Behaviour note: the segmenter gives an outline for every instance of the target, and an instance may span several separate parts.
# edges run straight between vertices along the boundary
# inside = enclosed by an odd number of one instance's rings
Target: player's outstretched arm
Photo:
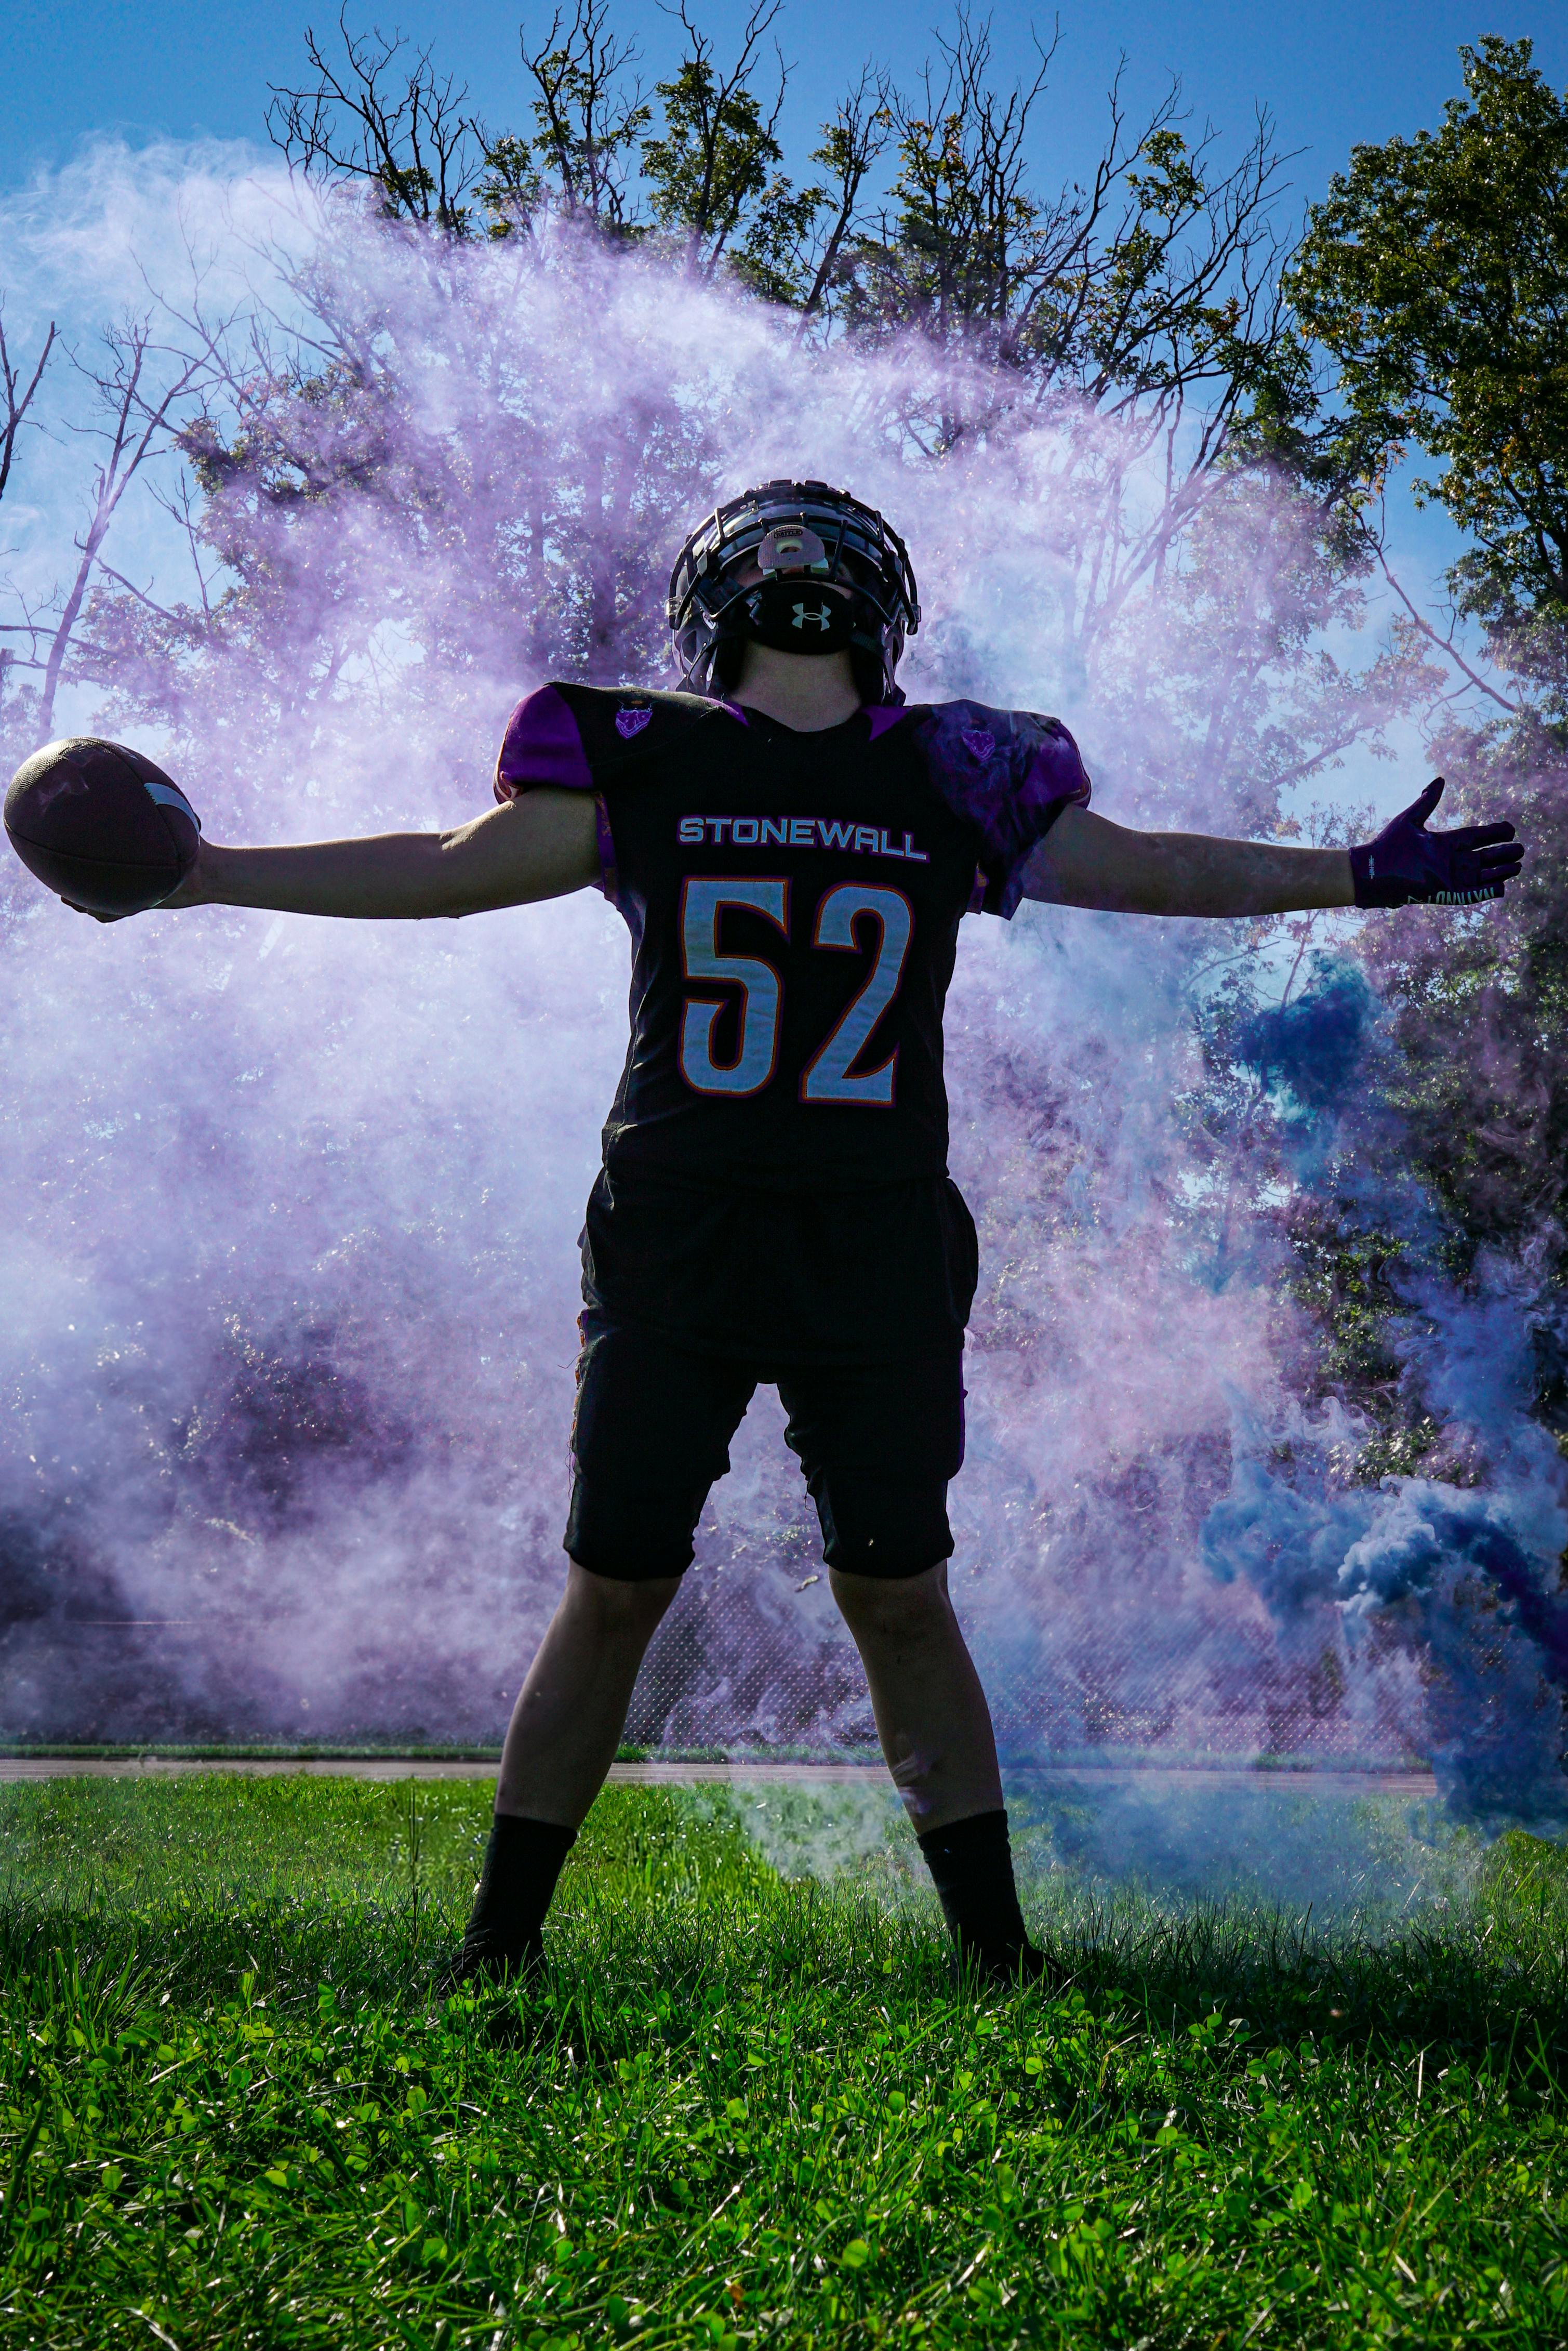
[[[1167,915],[1229,917],[1354,904],[1349,852],[1235,841],[1196,834],[1145,832],[1121,827],[1088,810],[1069,806],[1030,858],[1024,883],[1027,895],[1060,904],[1117,912]]]
[[[1345,850],[1321,850],[1190,834],[1142,832],[1124,828],[1077,806],[1067,807],[1031,856],[1025,873],[1025,894],[1050,902],[1110,911],[1218,918],[1265,915],[1313,908],[1396,906],[1416,902],[1470,904],[1502,896],[1505,883],[1518,875],[1523,854],[1508,822],[1430,834],[1425,826],[1444,788],[1438,778],[1371,842]]]
[[[588,793],[547,788],[532,790],[461,827],[437,833],[387,834],[280,847],[231,848],[203,841],[195,867],[164,905],[174,908],[214,904],[361,919],[414,919],[457,916],[551,898],[591,885],[601,878],[594,799]]]

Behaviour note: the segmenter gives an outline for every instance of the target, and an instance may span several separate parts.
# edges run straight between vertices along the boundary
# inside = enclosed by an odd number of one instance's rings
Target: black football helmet
[[[902,701],[894,675],[907,637],[919,628],[917,587],[904,543],[877,512],[847,493],[818,481],[774,480],[725,502],[688,537],[674,564],[669,587],[668,617],[683,686],[717,699],[737,681],[746,642],[789,643],[777,633],[781,582],[807,591],[821,581],[850,588],[848,643],[862,699],[871,703]],[[794,650],[833,650],[842,638],[814,608],[803,615],[814,628]],[[750,558],[757,561],[763,580],[744,586],[737,576]]]

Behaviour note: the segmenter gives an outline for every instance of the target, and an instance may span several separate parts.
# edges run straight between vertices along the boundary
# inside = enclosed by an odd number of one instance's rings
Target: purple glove
[[[1391,908],[1416,902],[1466,906],[1503,897],[1506,882],[1518,876],[1524,857],[1511,824],[1507,822],[1462,828],[1442,833],[1427,833],[1425,824],[1444,790],[1443,778],[1430,782],[1414,804],[1393,819],[1371,842],[1350,848],[1356,906]]]

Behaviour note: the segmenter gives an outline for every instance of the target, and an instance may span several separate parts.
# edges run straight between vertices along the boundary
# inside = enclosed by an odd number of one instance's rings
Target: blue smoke
[[[1305,1123],[1342,1111],[1368,1075],[1368,1060],[1381,1009],[1362,967],[1327,950],[1315,950],[1309,958],[1310,977],[1301,992],[1280,1006],[1260,1008],[1239,1025],[1233,1043],[1237,1060],[1256,1071],[1267,1091],[1288,1098],[1278,1103],[1288,1123]]]
[[[1376,1134],[1362,1106],[1375,1098],[1388,1048],[1378,1003],[1363,972],[1341,957],[1317,954],[1308,984],[1292,1003],[1251,1013],[1232,1033],[1237,1060],[1255,1071],[1281,1118],[1281,1152],[1304,1193],[1323,1192],[1404,1245],[1404,1311],[1390,1332],[1408,1390],[1439,1426],[1438,1455],[1463,1483],[1426,1477],[1386,1477],[1377,1488],[1348,1482],[1364,1431],[1342,1406],[1269,1430],[1237,1404],[1229,1491],[1209,1511],[1199,1539],[1204,1562],[1221,1582],[1244,1581],[1261,1598],[1284,1648],[1308,1648],[1334,1620],[1347,1659],[1404,1652],[1424,1682],[1438,1784],[1457,1816],[1491,1829],[1514,1822],[1568,1834],[1568,1781],[1563,1777],[1563,1694],[1568,1691],[1568,1600],[1560,1590],[1568,1528],[1568,1466],[1531,1415],[1533,1322],[1522,1270],[1483,1254],[1465,1291],[1442,1278],[1433,1259],[1443,1231],[1435,1205],[1411,1182],[1387,1112]]]

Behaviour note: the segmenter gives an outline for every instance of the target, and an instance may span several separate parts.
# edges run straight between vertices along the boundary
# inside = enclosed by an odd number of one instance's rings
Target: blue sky
[[[1106,86],[1124,56],[1124,99],[1133,120],[1179,75],[1196,128],[1210,121],[1232,152],[1249,138],[1260,106],[1273,115],[1281,148],[1296,152],[1282,211],[1287,225],[1346,160],[1353,146],[1434,125],[1461,83],[1458,47],[1490,32],[1534,40],[1538,63],[1559,89],[1568,82],[1568,10],[1547,0],[1509,0],[1482,13],[1448,0],[1387,0],[1376,9],[1333,0],[1313,7],[1113,0],[1095,12],[1065,9],[1034,148],[1039,183],[1045,191],[1091,166],[1104,131]],[[268,85],[303,78],[305,26],[332,27],[338,0],[15,0],[0,13],[0,202],[65,164],[95,139],[121,140],[133,149],[158,139],[265,142]],[[783,126],[785,147],[800,164],[838,95],[869,56],[909,87],[950,11],[887,0],[787,0],[775,30],[794,71]],[[493,129],[528,124],[516,0],[350,0],[350,24],[402,29],[470,88],[472,105]],[[1402,579],[1432,607],[1458,543],[1439,510],[1418,514],[1397,487],[1390,510],[1390,549]],[[612,0],[613,22],[641,46],[643,76],[651,85],[679,55],[680,31],[656,0]],[[1004,0],[990,15],[998,81],[1031,68],[1031,21],[1049,34],[1051,16]],[[727,56],[746,14],[745,0],[695,0],[696,15]],[[549,16],[536,7],[522,21],[538,35]]]
[[[1092,166],[1104,130],[1106,89],[1124,57],[1125,101],[1134,120],[1179,75],[1195,129],[1212,122],[1226,149],[1244,142],[1261,107],[1274,117],[1280,146],[1293,155],[1281,212],[1286,223],[1324,188],[1353,146],[1434,125],[1461,85],[1458,48],[1490,33],[1533,40],[1538,63],[1560,89],[1568,83],[1568,9],[1549,0],[1507,0],[1481,10],[1452,0],[1384,0],[1380,7],[1333,0],[1308,6],[1224,0],[1182,6],[1166,0],[1114,0],[1094,11],[1065,7],[1035,146],[1040,186],[1048,188]],[[136,145],[160,136],[265,141],[268,86],[303,78],[305,27],[331,30],[339,0],[14,0],[0,15],[0,193],[68,160],[83,142],[106,134]],[[803,162],[819,123],[868,57],[908,85],[934,48],[934,28],[953,22],[949,6],[882,0],[786,0],[774,32],[793,71],[783,124],[786,152]],[[349,0],[350,25],[402,30],[470,88],[472,104],[492,129],[528,122],[517,26],[542,33],[552,11],[500,0]],[[638,43],[648,84],[666,71],[682,47],[678,27],[658,0],[612,0],[612,22]],[[1053,13],[1003,0],[989,14],[999,80],[1030,70],[1034,28],[1050,35]],[[1401,500],[1400,532],[1428,573],[1452,559],[1454,542],[1440,515],[1417,516]],[[695,0],[695,13],[726,56],[747,13],[747,0]]]
[[[1568,11],[1545,0],[1515,0],[1482,10],[1441,0],[1384,0],[1384,5],[1259,6],[1221,0],[1201,6],[1115,0],[1094,11],[1066,9],[1038,152],[1047,182],[1087,162],[1103,119],[1103,89],[1124,52],[1134,99],[1148,98],[1178,72],[1195,112],[1231,136],[1245,133],[1260,103],[1275,114],[1284,147],[1303,150],[1291,174],[1301,195],[1317,193],[1356,141],[1377,141],[1433,122],[1458,83],[1458,46],[1489,32],[1535,39],[1538,61],[1560,88],[1568,80]],[[154,135],[263,139],[267,85],[299,74],[304,27],[331,25],[334,0],[14,0],[0,15],[0,189],[63,160],[93,133],[122,134],[132,145]],[[787,57],[798,64],[789,128],[797,135],[830,109],[838,88],[869,54],[910,78],[946,11],[883,0],[789,0],[777,26]],[[489,0],[369,0],[350,21],[400,26],[469,82],[481,112],[495,124],[519,118],[523,96],[517,57],[518,8]],[[640,40],[652,79],[675,51],[676,31],[654,0],[616,0],[615,19]],[[1003,0],[991,17],[1003,69],[1028,63],[1030,20],[1049,31],[1052,14]],[[746,13],[739,0],[710,0],[696,12],[721,46]],[[549,12],[535,7],[523,20],[539,29]]]

